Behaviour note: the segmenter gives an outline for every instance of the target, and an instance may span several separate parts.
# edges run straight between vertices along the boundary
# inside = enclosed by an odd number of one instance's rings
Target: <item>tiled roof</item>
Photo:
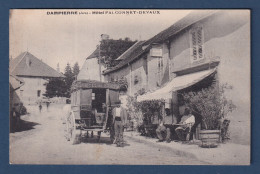
[[[28,52],[24,52],[14,59],[10,61],[10,65],[9,70],[11,74],[18,76],[22,76],[39,77],[65,77],[64,75],[58,72],[34,56],[30,53]]]
[[[143,46],[145,42],[142,43],[137,47],[133,50],[132,51],[131,55],[130,53],[128,57],[122,60],[119,64],[112,68],[104,71],[103,74],[106,74],[117,70],[125,66],[129,63],[137,59],[138,57],[139,59],[139,56],[147,50],[147,48],[143,49]]]
[[[145,42],[146,41],[138,41],[133,45],[121,55],[115,60],[123,60],[129,57],[136,49],[137,48]]]
[[[144,53],[148,51],[153,43],[159,43],[164,41],[175,35],[186,28],[195,23],[215,13],[217,11],[213,10],[199,10],[201,11],[196,11],[192,12],[172,25],[168,28],[162,31],[153,37],[141,44],[133,50],[132,51],[128,58],[126,58],[123,60],[116,66],[110,69],[107,70],[102,74],[106,74],[117,70],[123,67],[137,59]]]
[[[19,88],[24,85],[24,80],[23,79],[11,74],[9,76],[9,83],[11,86],[13,91],[14,90],[15,90]]]
[[[97,48],[93,53],[86,58],[86,59],[97,58],[99,57],[99,48]]]
[[[158,43],[163,41],[171,37],[184,29],[197,22],[215,13],[217,11],[213,10],[200,10],[198,11],[194,11],[189,14],[178,21],[172,25],[168,28],[159,33],[150,39],[145,43],[146,45],[154,43]]]

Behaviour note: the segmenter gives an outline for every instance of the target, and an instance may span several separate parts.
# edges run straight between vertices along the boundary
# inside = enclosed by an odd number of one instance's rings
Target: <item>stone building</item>
[[[19,97],[25,105],[28,104],[34,104],[38,101],[43,99],[43,94],[44,94],[46,90],[46,86],[44,84],[48,82],[48,79],[53,78],[65,77],[63,74],[59,73],[45,63],[40,60],[30,53],[28,52],[23,52],[17,57],[11,60],[10,63],[9,70],[10,74],[14,75],[18,77],[23,80],[24,84],[24,85],[20,87],[20,89],[16,91]]]
[[[216,74],[221,84],[227,83],[233,86],[232,90],[226,94],[238,108],[230,114],[232,134],[231,137],[233,141],[244,144],[250,144],[250,10],[200,10],[192,12],[168,28],[151,38],[137,46],[122,60],[120,64],[112,69],[104,71],[105,79],[108,80],[112,78],[127,78],[128,86],[127,94],[132,95],[139,94],[137,101],[163,98],[171,100],[172,107],[177,109],[179,98],[178,93],[189,88],[195,89],[206,87],[212,83],[212,76]]]
[[[104,77],[101,73],[105,68],[104,64],[99,65],[99,48],[97,48],[91,55],[87,57],[77,77],[78,80],[93,80],[104,81]]]

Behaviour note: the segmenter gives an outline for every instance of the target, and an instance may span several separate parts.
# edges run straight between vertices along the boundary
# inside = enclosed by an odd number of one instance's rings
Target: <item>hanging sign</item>
[[[153,57],[162,57],[163,52],[162,49],[163,48],[154,48],[150,49],[150,55]]]

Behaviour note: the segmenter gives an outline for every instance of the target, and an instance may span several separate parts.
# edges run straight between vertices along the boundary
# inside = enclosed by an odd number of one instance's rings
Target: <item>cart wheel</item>
[[[82,130],[76,129],[72,131],[71,139],[71,143],[74,145],[75,144],[80,144],[81,142],[81,131]]]
[[[70,130],[70,123],[69,118],[70,120],[69,116],[66,116],[65,120],[64,131],[64,135],[67,141],[70,141],[71,136],[70,138],[70,132],[69,134]]]
[[[67,140],[71,142],[73,144],[79,144],[81,140],[81,131],[80,129],[76,129],[75,117],[74,116],[73,112],[71,112],[67,120],[67,135],[68,133],[67,138],[68,136]]]

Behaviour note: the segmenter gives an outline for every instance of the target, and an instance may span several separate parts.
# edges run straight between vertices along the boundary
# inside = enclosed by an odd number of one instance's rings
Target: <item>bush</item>
[[[215,84],[213,84],[213,85],[198,92],[192,92],[184,93],[183,95],[185,104],[190,107],[193,111],[197,111],[202,117],[202,121],[205,129],[211,130],[220,129],[220,120],[222,120],[226,117],[228,113],[233,111],[236,107],[235,106],[232,102],[232,100],[228,100],[225,96],[225,90],[230,89],[231,91],[232,87],[226,84],[219,86]]]
[[[143,119],[146,123],[147,124],[152,124],[153,120],[159,119],[155,117],[163,118],[162,117],[162,106],[163,106],[165,101],[163,100],[148,100],[150,101],[146,101],[138,102],[137,104],[137,108],[141,111],[143,115]]]
[[[136,120],[137,124],[137,126],[139,126],[143,124],[148,125],[146,124],[150,124],[154,121],[152,120],[159,119],[154,117],[162,117],[162,106],[163,106],[165,101],[163,100],[153,100],[138,102],[136,101],[136,97],[128,96],[127,101],[127,110],[129,113],[131,117],[131,120]]]
[[[138,107],[137,108],[137,104],[136,97],[128,96],[127,97],[127,111],[129,114],[131,122],[132,121],[134,121],[134,119],[137,125],[133,125],[136,126],[137,126],[137,127],[141,125],[142,123],[142,114]]]
[[[26,115],[27,114],[27,110],[25,106],[22,106],[20,111],[20,115]]]

